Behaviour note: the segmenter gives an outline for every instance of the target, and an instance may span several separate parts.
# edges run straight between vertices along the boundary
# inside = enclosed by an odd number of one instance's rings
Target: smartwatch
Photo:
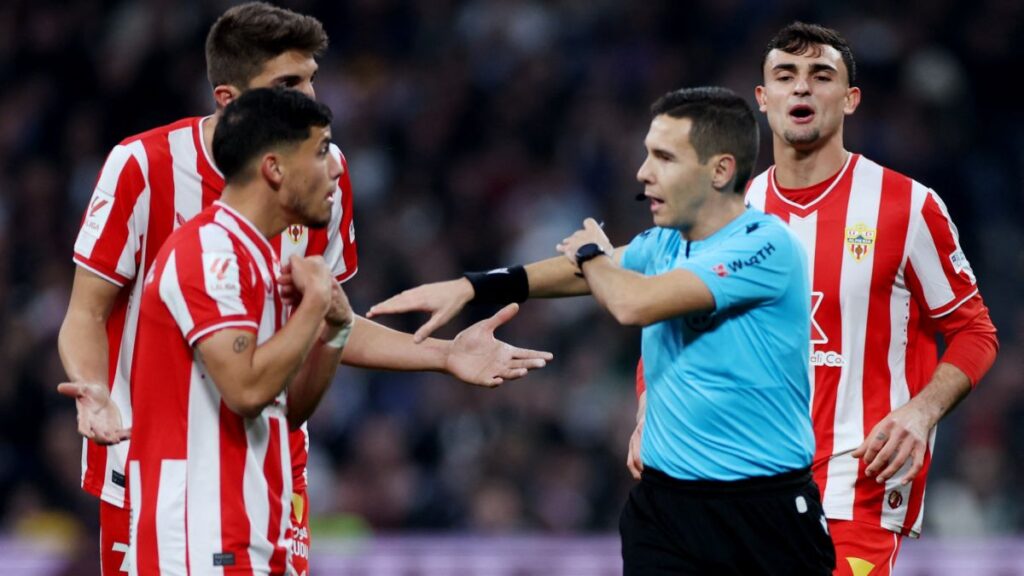
[[[584,263],[602,255],[607,255],[607,252],[600,246],[596,243],[588,243],[579,247],[575,255],[577,267],[581,268]]]

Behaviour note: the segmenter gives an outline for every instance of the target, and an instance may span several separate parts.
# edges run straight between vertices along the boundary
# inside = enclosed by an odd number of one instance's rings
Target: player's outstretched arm
[[[367,314],[367,319],[382,315],[415,312],[427,312],[432,316],[414,334],[415,341],[420,343],[437,329],[447,323],[470,302],[494,304],[506,304],[523,301],[529,298],[550,298],[582,295],[590,293],[586,282],[576,275],[577,270],[562,258],[556,257],[526,265],[495,269],[485,272],[472,272],[461,278],[447,281],[426,284],[404,291],[373,306]]]
[[[108,352],[106,324],[121,287],[110,282],[79,266],[76,270],[69,306],[58,337],[58,348],[62,363],[70,381],[59,385],[58,392],[75,399],[79,433],[100,444],[110,444],[119,442],[128,438],[131,432],[123,428],[120,412],[110,397],[108,383]]]
[[[449,341],[428,337],[418,344],[412,335],[389,328],[368,319],[357,317],[351,336],[343,352],[342,362],[347,365],[365,368],[405,371],[434,371],[447,373],[467,383],[489,387],[524,376],[531,370],[543,367],[553,357],[552,353],[515,347],[494,338],[494,331],[517,314],[518,304],[510,304],[491,317],[474,324]]]

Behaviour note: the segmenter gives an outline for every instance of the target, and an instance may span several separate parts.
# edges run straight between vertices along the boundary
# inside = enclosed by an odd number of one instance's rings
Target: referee
[[[414,288],[373,307],[370,315],[420,310],[433,313],[416,335],[423,338],[470,302],[522,301],[529,297],[562,297],[589,293],[622,324],[642,326],[642,352],[647,389],[641,452],[644,468],[640,483],[633,489],[620,518],[624,575],[831,575],[836,558],[810,468],[814,445],[809,406],[808,348],[810,321],[807,256],[798,240],[780,220],[744,206],[743,194],[757,158],[758,132],[755,116],[746,101],[725,88],[686,88],[666,94],[653,105],[651,125],[645,140],[647,157],[637,173],[656,226],[637,235],[627,246],[614,248],[594,219],[557,245],[562,257]]]

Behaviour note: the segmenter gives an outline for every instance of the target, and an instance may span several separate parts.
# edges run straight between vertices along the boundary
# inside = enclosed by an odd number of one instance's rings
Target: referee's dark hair
[[[251,161],[274,148],[297,145],[309,138],[311,127],[326,127],[331,123],[332,113],[328,107],[295,90],[275,88],[263,88],[246,91],[226,107],[216,127],[213,140],[213,152],[214,160],[228,184],[245,182],[256,173]]]
[[[748,102],[729,89],[721,87],[696,87],[681,89],[667,93],[656,101],[651,108],[652,117],[664,115],[679,119],[691,119],[690,142],[697,153],[699,161],[704,164],[715,154],[730,154],[736,159],[736,172],[733,182],[733,192],[743,194],[756,164],[759,145],[759,129],[754,113]]]

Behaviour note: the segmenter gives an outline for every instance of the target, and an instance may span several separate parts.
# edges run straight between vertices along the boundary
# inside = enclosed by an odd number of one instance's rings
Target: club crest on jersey
[[[892,509],[896,509],[900,507],[903,502],[903,497],[901,493],[897,490],[891,490],[888,495],[887,500],[888,505]]]
[[[859,223],[846,228],[846,238],[845,242],[850,253],[856,262],[862,261],[868,254],[875,241],[876,235],[876,229],[869,227],[862,223]]]
[[[305,227],[300,225],[290,225],[287,229],[287,235],[292,242],[292,243],[296,245],[300,243],[305,233]]]

